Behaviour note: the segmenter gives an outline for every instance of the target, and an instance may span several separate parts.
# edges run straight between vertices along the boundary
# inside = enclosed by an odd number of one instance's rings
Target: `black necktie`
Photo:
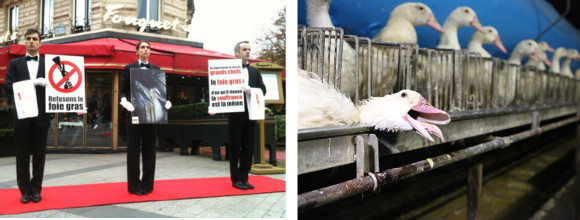
[[[26,60],[29,61],[31,60],[38,61],[38,56],[26,56]]]
[[[151,68],[150,63],[146,64],[142,63],[140,63],[140,67],[145,67],[150,69]]]
[[[242,64],[243,69],[244,68],[248,68],[249,67],[249,63],[245,64]]]

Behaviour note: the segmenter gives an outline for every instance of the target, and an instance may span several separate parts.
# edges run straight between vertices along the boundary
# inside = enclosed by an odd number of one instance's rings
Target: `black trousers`
[[[234,124],[229,124],[228,128],[229,134],[229,143],[230,145],[229,150],[230,172],[232,184],[238,181],[247,182],[250,169],[251,169],[253,152],[254,136],[254,129],[257,122],[245,119],[241,124],[239,120]],[[247,113],[244,112],[245,115],[247,119]],[[233,114],[239,114],[238,112]]]
[[[42,189],[42,185],[44,170],[46,155],[46,146],[48,130],[48,127],[33,127],[15,128],[16,158],[17,182],[19,189],[22,195],[27,195],[40,194]],[[30,155],[32,155],[32,180],[30,177]]]
[[[137,124],[139,125],[128,124],[127,166],[128,188],[129,192],[148,191],[152,191],[154,187],[155,164],[156,156],[155,142],[157,135],[157,124]],[[143,171],[142,179],[140,177],[140,156],[142,157]]]

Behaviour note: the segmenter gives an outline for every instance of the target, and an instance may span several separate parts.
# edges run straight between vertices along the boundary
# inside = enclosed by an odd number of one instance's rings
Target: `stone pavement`
[[[130,203],[99,206],[42,211],[11,215],[0,215],[0,218],[5,217],[40,218],[46,217],[55,218],[111,217],[128,218],[136,217],[145,218],[159,217],[164,218],[176,217],[199,218],[286,218],[286,192],[274,193],[189,199]],[[110,154],[47,154],[43,187],[53,186],[117,182],[126,182],[126,152]],[[225,161],[213,161],[210,154],[181,156],[176,152],[157,152],[155,180],[189,178],[222,177],[229,176],[229,163]],[[2,157],[0,161],[0,188],[17,188],[16,179],[15,157]],[[286,180],[285,174],[275,174],[268,177]],[[12,199],[18,203],[20,198],[0,198],[1,199]],[[284,166],[284,161],[279,161],[279,166]]]

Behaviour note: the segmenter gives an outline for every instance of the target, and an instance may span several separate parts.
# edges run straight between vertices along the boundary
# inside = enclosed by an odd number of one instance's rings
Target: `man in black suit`
[[[248,109],[248,102],[245,103],[245,112],[230,113],[228,119],[229,143],[230,144],[229,151],[230,169],[231,179],[233,187],[243,190],[255,188],[248,181],[248,175],[251,168],[254,145],[254,129],[256,125],[256,121],[249,120]],[[242,70],[243,84],[242,88],[245,93],[249,94],[251,88],[260,88],[265,96],[266,88],[262,80],[261,74],[258,69],[250,66],[248,62],[251,50],[250,45],[248,41],[243,41],[236,44],[234,51],[236,57],[242,59]]]
[[[145,41],[140,41],[136,46],[136,52],[138,56],[138,61],[134,63],[125,66],[123,74],[123,78],[121,82],[119,96],[121,101],[120,105],[124,107],[127,111],[127,134],[128,138],[127,149],[127,165],[128,189],[129,193],[139,195],[147,195],[153,191],[154,187],[154,183],[155,163],[156,153],[154,144],[157,136],[157,124],[131,124],[131,112],[135,110],[131,102],[131,90],[130,85],[131,79],[130,68],[151,69],[161,69],[157,66],[149,63],[148,59],[150,55],[150,51],[151,47],[149,42]],[[140,153],[143,161],[143,174],[140,180]],[[168,109],[171,108],[171,101],[167,101],[164,108]]]
[[[7,93],[13,94],[13,83],[28,80],[32,80],[35,86],[38,111],[38,116],[30,118],[18,119],[17,114],[14,115],[14,119],[13,126],[15,131],[16,155],[17,183],[22,196],[20,201],[25,204],[29,203],[31,200],[35,203],[42,201],[41,193],[46,153],[46,147],[48,131],[50,124],[50,119],[45,110],[45,87],[47,84],[45,77],[45,62],[44,58],[39,56],[39,49],[41,45],[40,34],[38,30],[32,29],[28,29],[25,33],[25,44],[27,51],[26,56],[11,60],[6,74],[5,89]],[[30,177],[30,156],[32,153],[32,180]]]

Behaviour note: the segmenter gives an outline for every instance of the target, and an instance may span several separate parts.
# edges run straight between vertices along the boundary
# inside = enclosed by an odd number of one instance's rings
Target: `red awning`
[[[125,65],[136,62],[137,58],[135,48],[138,41],[134,40],[122,39],[103,38],[66,44],[43,44],[39,51],[41,55],[49,54],[64,55],[84,56],[85,69],[123,69]],[[152,63],[159,66],[168,73],[187,75],[207,76],[208,64],[208,60],[213,59],[228,59],[235,58],[235,56],[218,52],[187,46],[167,44],[163,43],[151,42],[152,51],[150,58]],[[8,47],[0,48],[0,83],[4,83],[9,60],[26,55],[26,49],[24,45],[14,44]],[[262,60],[253,59],[249,62],[257,62]]]

